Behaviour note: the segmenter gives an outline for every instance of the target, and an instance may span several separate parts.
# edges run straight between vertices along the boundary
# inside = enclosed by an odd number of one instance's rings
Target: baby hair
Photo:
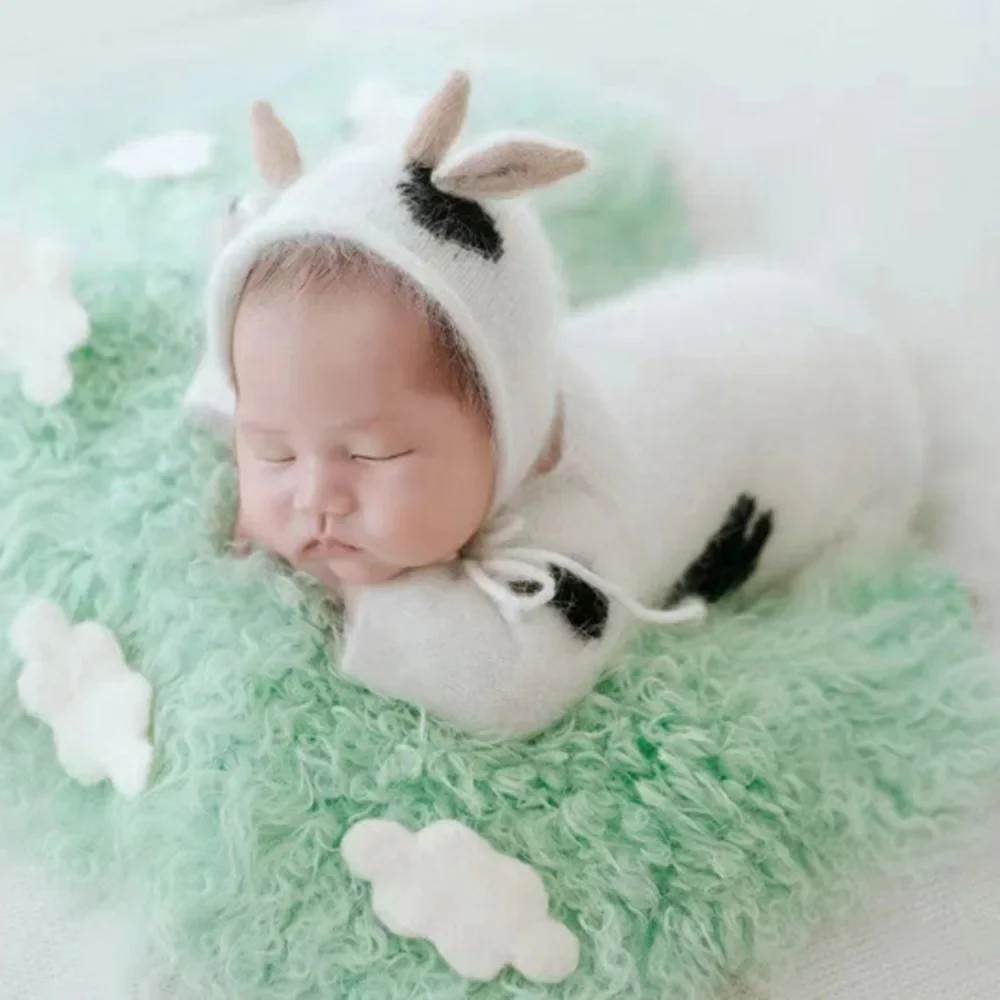
[[[466,405],[488,418],[490,413],[488,395],[479,372],[461,336],[443,308],[395,266],[355,243],[342,239],[318,237],[277,242],[266,248],[249,272],[239,298],[241,303],[252,297],[275,292],[297,295],[320,292],[344,283],[361,282],[371,288],[401,297],[429,324],[435,336],[436,358],[451,388]]]

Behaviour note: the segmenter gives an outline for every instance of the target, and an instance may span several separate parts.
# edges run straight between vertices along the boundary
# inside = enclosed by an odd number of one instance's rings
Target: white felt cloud
[[[28,714],[46,723],[52,730],[59,763],[72,778],[87,786],[107,778],[120,793],[133,798],[147,786],[153,750],[147,739],[152,692],[148,681],[127,666],[117,640],[109,630],[95,621],[71,625],[62,610],[51,601],[37,600],[23,607],[11,625],[11,643],[25,663],[17,684],[20,701]]]
[[[526,864],[498,852],[480,836],[458,821],[438,821],[415,833],[391,821],[369,820],[357,824],[346,834],[340,851],[349,871],[373,884],[373,910],[389,931],[402,936],[429,940],[453,969],[466,978],[487,982],[509,965],[531,980],[547,983],[561,982],[577,968],[580,947],[574,935],[562,924],[548,915],[548,898],[540,876]]]
[[[69,359],[72,352],[87,341],[90,330],[89,317],[73,295],[72,270],[68,248],[60,241],[52,239],[33,239],[12,230],[0,229],[0,370],[19,374],[23,393],[29,401],[42,406],[55,406],[72,390],[73,380]]]
[[[156,136],[140,138],[127,143],[111,153],[103,162],[106,168],[135,180],[150,180],[186,177],[199,173],[209,166],[213,160],[217,141],[215,136],[203,132],[177,131]]]
[[[363,142],[391,142],[397,140],[401,142],[405,139],[424,103],[421,98],[405,94],[387,81],[380,79],[362,81],[356,88],[348,104],[347,113],[356,131],[357,138]]]

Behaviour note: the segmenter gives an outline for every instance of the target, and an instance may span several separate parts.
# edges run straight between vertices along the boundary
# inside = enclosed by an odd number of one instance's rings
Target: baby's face
[[[241,305],[236,318],[233,349],[237,391],[236,454],[239,472],[240,529],[247,538],[330,584],[364,585],[383,582],[408,569],[451,559],[471,539],[489,513],[495,483],[495,456],[488,420],[462,401],[438,362],[433,329],[405,300],[359,281],[330,289],[296,294],[280,291],[253,292]]]

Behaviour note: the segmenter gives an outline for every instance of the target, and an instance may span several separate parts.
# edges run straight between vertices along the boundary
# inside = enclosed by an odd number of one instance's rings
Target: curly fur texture
[[[0,627],[31,594],[54,598],[75,620],[97,619],[116,631],[127,657],[153,683],[156,759],[149,792],[130,804],[106,789],[80,789],[60,772],[45,731],[21,715],[14,697],[16,657],[0,649],[0,828],[59,868],[130,894],[150,924],[158,959],[199,997],[268,1000],[426,998],[457,1000],[471,991],[427,946],[388,936],[371,914],[367,887],[348,877],[337,848],[351,823],[385,816],[415,828],[444,817],[459,819],[542,873],[555,914],[582,940],[581,970],[559,988],[528,984],[512,974],[475,991],[477,997],[582,999],[704,996],[730,974],[766,963],[817,919],[857,900],[871,871],[896,863],[976,812],[1000,764],[1000,706],[960,589],[951,579],[916,561],[826,584],[800,596],[721,614],[704,630],[645,634],[597,691],[567,720],[532,742],[497,745],[475,741],[352,686],[336,674],[335,616],[322,593],[257,556],[237,562],[221,553],[231,483],[226,458],[207,436],[183,426],[176,408],[194,363],[203,234],[233,188],[231,173],[145,189],[59,162],[25,176],[16,204],[39,228],[56,221],[78,241],[83,273],[79,291],[93,318],[93,343],[76,357],[77,391],[60,410],[34,410],[5,382],[0,420]],[[648,135],[599,120],[604,163],[589,186],[549,204],[549,217],[582,295],[620,284],[667,259],[657,227],[676,217]],[[322,107],[337,103],[327,84]]]

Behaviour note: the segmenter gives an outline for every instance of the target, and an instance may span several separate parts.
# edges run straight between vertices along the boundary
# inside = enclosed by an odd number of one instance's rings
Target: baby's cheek
[[[291,507],[278,492],[252,475],[240,474],[240,493],[241,527],[244,535],[258,545],[285,556],[293,544],[289,538],[291,525],[290,511]]]
[[[359,495],[359,502],[366,539],[370,545],[391,561],[413,565],[420,562],[420,551],[424,538],[416,516],[419,500],[399,477],[386,477],[376,482],[367,482]]]
[[[383,483],[378,491],[367,496],[364,504],[366,532],[372,540],[377,539],[385,554],[399,564],[414,567],[452,559],[467,539],[461,528],[452,522],[452,507],[439,489],[415,476],[407,483],[401,478],[391,484]]]
[[[358,494],[358,507],[361,512],[364,531],[371,541],[391,542],[398,535],[404,524],[409,500],[404,489],[387,488],[387,484],[367,484]]]

